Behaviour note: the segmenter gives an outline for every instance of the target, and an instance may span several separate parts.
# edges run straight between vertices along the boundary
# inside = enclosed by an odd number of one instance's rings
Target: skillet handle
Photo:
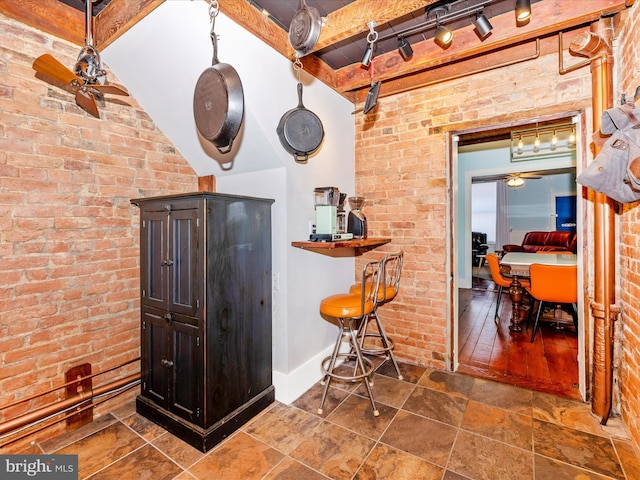
[[[293,153],[294,160],[299,163],[306,163],[308,160],[308,154],[303,154],[295,153],[294,155]]]
[[[217,150],[222,154],[226,154],[230,152],[232,149],[233,140],[227,146],[221,147],[216,146]]]
[[[298,98],[299,101],[297,109],[298,108],[304,108],[303,102],[302,99],[303,87],[302,83],[298,82],[297,86]]]

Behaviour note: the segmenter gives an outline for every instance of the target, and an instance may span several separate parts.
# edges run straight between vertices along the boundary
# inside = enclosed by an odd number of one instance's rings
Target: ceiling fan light
[[[516,5],[515,9],[516,19],[518,23],[524,23],[528,21],[531,16],[531,4],[530,0],[516,0]]]
[[[478,13],[474,22],[473,22],[477,32],[480,38],[483,39],[487,37],[490,33],[493,27],[487,17],[483,13],[479,12]]]
[[[524,181],[521,177],[517,176],[512,176],[514,177],[510,177],[507,181],[507,186],[513,188],[517,188],[523,185],[524,185]]]

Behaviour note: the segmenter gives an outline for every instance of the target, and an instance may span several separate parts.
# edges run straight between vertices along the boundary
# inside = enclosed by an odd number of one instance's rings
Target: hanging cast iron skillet
[[[305,0],[301,0],[299,9],[294,15],[290,24],[289,31],[289,40],[292,47],[300,57],[304,56],[311,52],[317,43],[320,33],[322,23],[320,14],[316,8],[307,6]]]
[[[221,154],[225,154],[231,151],[233,143],[242,123],[244,112],[244,101],[242,83],[235,69],[230,65],[218,62],[217,53],[217,40],[212,21],[211,38],[213,46],[213,55],[212,66],[207,68],[200,76],[196,84],[193,101],[196,126],[201,135],[214,144]]]
[[[302,100],[302,95],[303,87],[302,83],[298,83],[297,87],[299,102],[297,107],[286,112],[282,117],[277,127],[277,133],[281,143],[285,149],[294,156],[294,160],[298,162],[306,162],[309,155],[313,154],[318,148],[323,140],[324,134],[323,126],[318,116],[304,107]]]

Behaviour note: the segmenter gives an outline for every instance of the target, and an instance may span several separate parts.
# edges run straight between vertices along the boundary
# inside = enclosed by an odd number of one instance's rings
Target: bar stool
[[[358,332],[364,321],[374,310],[375,301],[378,291],[381,268],[381,262],[370,262],[363,267],[362,274],[363,283],[368,281],[373,287],[360,290],[360,294],[349,293],[332,295],[323,299],[320,304],[320,314],[338,319],[339,332],[332,355],[323,359],[321,366],[323,377],[322,383],[324,387],[318,414],[322,414],[329,386],[332,379],[354,382],[363,379],[368,392],[373,410],[373,415],[378,417],[379,413],[375,403],[371,387],[373,383],[372,376],[374,372],[374,366],[370,359],[364,357],[358,340]],[[338,360],[356,360],[352,375],[342,374],[335,371]],[[350,348],[349,352],[340,353],[340,348],[344,339],[348,340]]]
[[[387,359],[390,359],[397,373],[399,380],[403,380],[403,376],[400,371],[398,364],[393,354],[395,346],[393,340],[387,336],[386,332],[379,318],[377,311],[379,306],[389,302],[395,298],[399,289],[399,285],[403,262],[403,252],[400,252],[386,255],[381,261],[381,274],[379,283],[378,294],[375,298],[373,312],[365,317],[360,333],[360,341],[361,351],[365,354],[370,355],[383,356]],[[377,348],[371,347],[365,347],[365,340],[374,338],[379,340],[381,346]],[[372,316],[375,319],[377,332],[368,332],[369,321]],[[362,284],[357,284],[350,287],[350,293],[359,294],[362,289]],[[367,279],[365,285],[370,289],[371,282]]]

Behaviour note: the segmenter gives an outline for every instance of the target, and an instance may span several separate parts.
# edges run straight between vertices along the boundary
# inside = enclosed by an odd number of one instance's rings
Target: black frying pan
[[[307,162],[308,156],[312,154],[319,148],[324,136],[323,126],[319,118],[312,112],[304,107],[302,100],[302,95],[303,87],[302,83],[298,83],[297,86],[299,102],[297,107],[286,112],[282,117],[277,127],[277,133],[281,143],[285,149],[294,156],[295,161],[300,162]]]
[[[322,24],[322,19],[317,9],[306,5],[305,0],[301,0],[299,9],[294,15],[290,24],[288,36],[292,48],[296,51],[299,56],[304,56],[312,51],[318,40]]]
[[[215,145],[219,152],[223,154],[231,151],[233,142],[238,133],[242,123],[244,112],[244,100],[242,83],[235,69],[230,65],[218,62],[217,53],[217,40],[212,23],[211,36],[213,47],[213,55],[212,66],[207,68],[200,76],[196,84],[193,103],[196,126],[201,135]]]

